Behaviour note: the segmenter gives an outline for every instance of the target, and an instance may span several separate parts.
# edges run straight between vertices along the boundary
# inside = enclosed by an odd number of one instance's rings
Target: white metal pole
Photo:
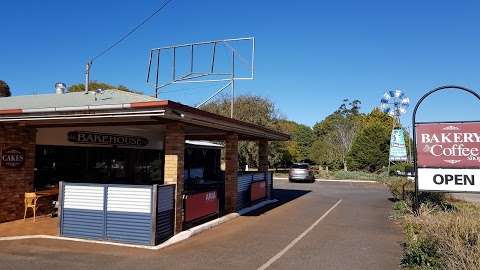
[[[86,69],[85,76],[86,74],[85,81],[85,93],[88,93],[89,89],[90,75],[90,70],[92,62],[90,61],[88,61],[86,65]]]

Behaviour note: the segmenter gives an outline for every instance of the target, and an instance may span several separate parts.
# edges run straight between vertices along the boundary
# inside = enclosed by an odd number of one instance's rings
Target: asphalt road
[[[0,242],[0,269],[171,269],[325,269],[398,269],[401,252],[400,242],[402,238],[400,228],[388,220],[391,205],[388,192],[381,184],[320,182],[312,184],[290,184],[283,180],[277,180],[275,184],[275,196],[281,201],[277,204],[236,219],[177,244],[157,251],[54,240],[27,240]]]

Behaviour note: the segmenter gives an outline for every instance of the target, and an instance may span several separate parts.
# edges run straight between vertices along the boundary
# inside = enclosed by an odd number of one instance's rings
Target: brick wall
[[[268,141],[264,140],[260,140],[258,143],[258,170],[261,171],[268,171],[269,167],[268,154]]]
[[[262,140],[258,141],[258,171],[261,172],[268,172],[269,168],[268,153],[269,155],[269,145],[267,140]],[[267,182],[267,198],[271,198],[272,194],[271,193],[271,189],[270,184],[269,186]],[[273,183],[273,178],[272,180],[272,185]]]
[[[175,217],[175,233],[182,232],[183,216],[183,194],[184,178],[183,180],[184,166],[185,138],[183,125],[176,123],[166,124],[165,149],[164,180],[165,184],[176,184],[176,194]]]
[[[237,184],[238,168],[239,167],[238,160],[238,136],[234,134],[231,134],[226,136],[225,143],[225,209],[227,213],[231,213],[237,211],[237,192],[238,188]]]
[[[12,126],[0,126],[0,151],[6,148],[14,146],[19,147],[24,149],[26,154],[25,161],[22,167],[18,168],[8,168],[0,165],[0,223],[12,220],[23,218],[24,212],[24,193],[33,190],[35,155],[35,139],[36,141],[35,129],[26,127]]]

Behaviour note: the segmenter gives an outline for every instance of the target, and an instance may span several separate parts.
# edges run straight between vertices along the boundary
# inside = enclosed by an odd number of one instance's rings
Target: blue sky
[[[196,1],[174,0],[169,6],[132,36],[109,53],[96,61],[92,69],[92,79],[127,86],[152,95],[152,90],[145,82],[147,53],[150,48],[179,43],[249,36],[256,37],[256,77],[254,81],[242,82],[237,85],[237,93],[262,95],[272,99],[285,117],[311,126],[336,109],[344,98],[356,98],[363,102],[362,111],[367,112],[378,104],[383,92],[392,89],[402,89],[415,103],[427,90],[446,84],[455,84],[480,89],[479,65],[480,61],[479,2],[475,1],[215,1]],[[69,85],[84,81],[84,66],[86,61],[108,46],[158,8],[162,1],[5,1],[1,3],[0,30],[0,78],[8,82],[15,95],[52,92],[54,83],[61,80]],[[454,92],[436,95],[427,101],[419,112],[419,120],[478,120],[480,105],[467,95]],[[189,104],[199,103],[216,89],[187,86],[185,91],[164,93],[161,97]],[[410,114],[403,117],[404,125],[410,125]]]

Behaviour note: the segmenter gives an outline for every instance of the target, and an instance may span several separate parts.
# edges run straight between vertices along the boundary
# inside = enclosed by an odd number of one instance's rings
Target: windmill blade
[[[400,98],[403,94],[401,90],[395,90],[393,91],[394,93],[394,97],[396,98]]]

